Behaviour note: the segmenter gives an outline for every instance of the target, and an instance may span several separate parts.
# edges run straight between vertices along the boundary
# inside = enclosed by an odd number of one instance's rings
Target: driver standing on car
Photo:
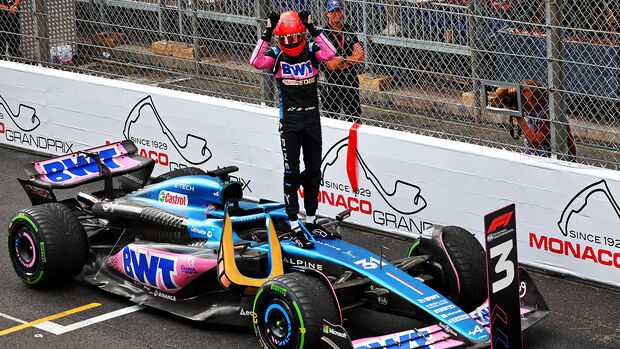
[[[303,248],[312,248],[314,244],[302,231],[298,221],[299,204],[297,192],[301,184],[304,189],[304,203],[307,223],[315,223],[315,216],[318,205],[318,194],[320,183],[320,168],[322,152],[322,143],[317,82],[318,84],[318,63],[331,60],[337,51],[334,47],[319,29],[315,27],[308,12],[287,11],[281,14],[271,13],[267,22],[267,26],[252,55],[250,63],[258,69],[270,69],[275,76],[280,101],[280,122],[279,129],[284,162],[284,189],[285,209],[289,219],[292,232],[292,242]],[[305,170],[300,173],[300,154],[302,150]],[[275,32],[278,45],[268,46]],[[315,41],[306,40],[306,29],[310,34]]]

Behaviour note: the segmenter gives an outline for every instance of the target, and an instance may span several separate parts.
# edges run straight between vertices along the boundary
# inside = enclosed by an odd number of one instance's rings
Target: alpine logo
[[[159,200],[162,204],[163,203],[176,206],[187,207],[188,203],[188,199],[187,195],[171,192],[165,190],[161,190],[159,194]]]

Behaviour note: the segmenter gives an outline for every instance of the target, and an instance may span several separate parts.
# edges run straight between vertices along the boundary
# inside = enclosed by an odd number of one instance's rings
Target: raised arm
[[[335,57],[336,50],[332,43],[327,39],[323,33],[320,33],[318,36],[314,37],[315,41],[321,49],[315,52],[315,58],[319,61],[329,61]]]
[[[272,69],[275,63],[275,59],[269,56],[265,56],[265,53],[270,43],[260,38],[254,50],[250,60],[251,65],[258,69]]]
[[[275,63],[275,58],[270,56],[265,56],[266,51],[272,38],[274,29],[277,24],[279,20],[280,15],[274,12],[271,12],[267,20],[267,24],[265,29],[254,50],[249,63],[258,69],[272,69]]]

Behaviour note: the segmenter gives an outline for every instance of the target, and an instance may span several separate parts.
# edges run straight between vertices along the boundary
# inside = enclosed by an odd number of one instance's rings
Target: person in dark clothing
[[[292,230],[292,241],[302,248],[313,248],[313,243],[301,230],[298,220],[299,205],[297,192],[301,184],[304,189],[304,203],[307,223],[315,223],[315,216],[318,205],[318,193],[320,185],[320,168],[322,152],[322,140],[319,110],[318,87],[318,63],[334,58],[335,50],[319,29],[312,24],[310,13],[289,11],[278,15],[274,13],[269,16],[267,27],[262,37],[258,42],[250,60],[251,65],[259,69],[270,69],[275,76],[280,100],[280,124],[279,129],[284,162],[284,188],[285,208]],[[302,148],[305,168],[300,174],[300,155]],[[273,33],[277,36],[277,45],[269,46]],[[310,33],[315,41],[307,41],[306,30]]]
[[[330,29],[325,30],[327,37],[337,50],[336,55],[333,59],[325,63],[325,72],[327,85],[323,86],[321,95],[323,103],[323,109],[328,117],[337,118],[337,114],[343,111],[345,118],[349,121],[358,122],[361,115],[358,74],[356,65],[365,61],[365,54],[363,48],[356,35],[352,33],[352,28],[343,22],[344,14],[341,0],[328,0],[326,7]]]
[[[21,43],[20,32],[19,13],[18,8],[22,0],[0,0],[0,57],[4,57],[8,48],[8,56],[13,58],[20,57],[19,48]]]

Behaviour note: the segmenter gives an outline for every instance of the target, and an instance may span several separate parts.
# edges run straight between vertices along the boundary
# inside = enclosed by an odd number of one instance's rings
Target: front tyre
[[[320,348],[323,319],[335,324],[339,321],[338,311],[332,293],[322,281],[312,276],[301,273],[291,273],[278,276],[268,281],[260,287],[255,298],[253,312],[253,323],[255,332],[263,348],[278,349],[289,349]]]
[[[26,284],[36,287],[43,287],[58,282],[68,281],[80,273],[86,260],[88,253],[87,237],[84,229],[69,207],[58,203],[50,203],[21,210],[14,215],[9,224],[8,237],[8,247],[10,259],[17,274]]]
[[[446,226],[433,229],[431,235],[423,233],[421,237],[416,241],[409,252],[409,256],[416,255],[428,255],[433,256],[430,260],[408,271],[412,275],[427,274],[433,277],[430,286],[451,300],[457,305],[467,312],[471,311],[484,302],[487,296],[486,271],[486,253],[478,241],[469,231],[457,226]]]

